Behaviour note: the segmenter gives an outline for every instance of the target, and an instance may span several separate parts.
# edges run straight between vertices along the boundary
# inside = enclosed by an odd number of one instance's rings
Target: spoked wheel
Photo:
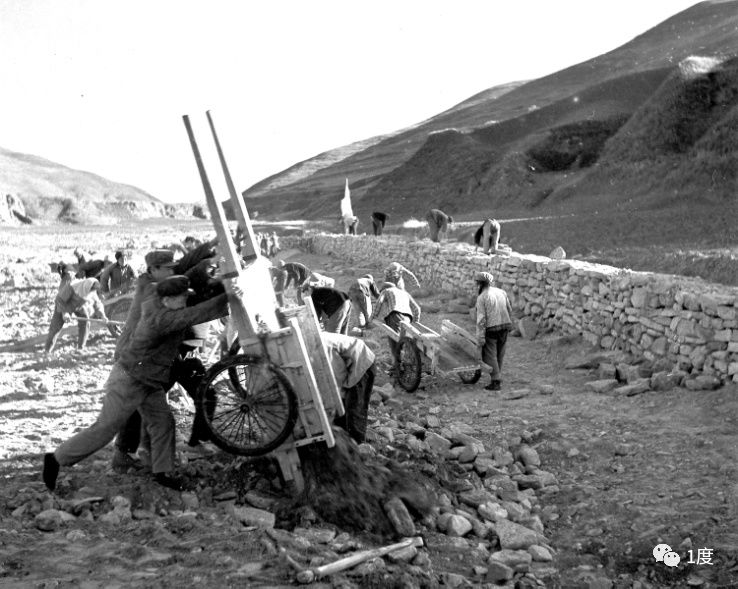
[[[106,314],[109,319],[114,321],[125,322],[132,303],[132,298],[125,298],[105,307]],[[108,329],[111,335],[117,338],[122,331],[122,326],[116,325],[108,325]]]
[[[460,371],[458,374],[461,381],[465,384],[474,384],[480,380],[482,372],[480,368],[475,370],[465,371]]]
[[[401,387],[408,392],[414,392],[418,387],[421,380],[422,364],[422,360],[420,352],[413,340],[404,337],[400,339],[398,344],[399,348],[398,354],[399,358],[398,375],[398,382]]]
[[[243,354],[228,357],[216,363],[208,369],[198,390],[199,409],[212,435],[212,441],[220,448],[231,453],[248,456],[257,456],[266,454],[280,446],[292,431],[298,415],[296,395],[288,379],[279,367],[265,362],[261,357]]]

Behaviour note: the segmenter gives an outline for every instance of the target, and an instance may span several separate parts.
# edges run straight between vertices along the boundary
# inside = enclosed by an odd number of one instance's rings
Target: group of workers
[[[60,332],[66,321],[74,315],[78,322],[78,332],[77,349],[85,348],[89,333],[91,320],[99,320],[108,323],[102,298],[114,296],[128,289],[136,280],[136,273],[128,262],[126,252],[120,251],[115,252],[115,262],[111,264],[99,264],[100,260],[94,260],[87,254],[75,249],[78,260],[76,275],[72,277],[70,266],[62,261],[52,265],[60,277],[60,283],[55,299],[54,308],[44,349],[47,354],[52,352],[56,344]]]
[[[132,455],[141,448],[156,482],[173,489],[183,489],[183,482],[175,476],[175,422],[167,400],[167,391],[177,382],[194,398],[206,370],[197,354],[198,327],[229,314],[224,288],[215,271],[215,240],[203,244],[193,239],[177,262],[172,248],[152,250],[145,255],[146,271],[137,278],[123,251],[116,252],[116,263],[101,267],[97,277],[84,274],[98,270],[78,264],[78,278],[72,279],[69,267],[60,262],[57,269],[61,280],[45,350],[52,351],[63,322],[73,313],[80,319],[78,347],[84,346],[92,317],[107,321],[100,293],[115,293],[135,280],[135,292],[125,324],[116,344],[113,367],[104,388],[103,408],[94,424],[79,432],[44,457],[42,477],[49,490],[54,490],[60,468],[72,465],[95,453],[116,437],[113,467],[140,466]],[[348,335],[353,310],[357,327],[367,329],[379,320],[399,333],[402,324],[420,321],[421,308],[405,287],[406,278],[416,288],[421,287],[416,275],[396,261],[385,268],[383,281],[377,284],[370,273],[356,278],[345,291],[335,288],[335,280],[311,270],[301,263],[281,261],[270,269],[278,303],[283,306],[285,290],[294,283],[296,299],[301,304],[309,295],[324,329],[322,338],[344,397],[347,413],[335,421],[359,443],[365,439],[369,400],[375,376],[375,355],[362,340]],[[504,290],[493,287],[493,278],[488,272],[477,273],[476,334],[480,361],[488,366],[491,380],[487,390],[499,390],[506,340],[512,325],[510,303]],[[435,208],[427,215],[432,239],[437,240],[454,220]],[[478,232],[486,253],[497,245],[500,224],[488,218]],[[196,412],[188,445],[196,446],[210,437],[202,415]],[[376,212],[371,216],[376,236],[381,234],[388,216]],[[392,338],[388,338],[395,365],[399,367],[399,346]],[[267,253],[278,252],[278,239],[272,240]],[[234,283],[232,290],[237,296],[245,296],[240,286]]]
[[[276,231],[269,233],[257,233],[256,240],[259,245],[261,255],[267,258],[274,258],[281,249],[280,247],[279,238]]]
[[[486,218],[474,234],[474,243],[477,248],[482,247],[484,254],[495,253],[499,250],[500,224],[496,219]],[[439,209],[429,209],[425,217],[431,241],[438,243],[444,240],[454,220],[452,216]],[[375,210],[371,215],[373,234],[378,237],[383,234],[389,215]],[[345,215],[341,218],[345,235],[355,235],[359,222],[358,217]]]

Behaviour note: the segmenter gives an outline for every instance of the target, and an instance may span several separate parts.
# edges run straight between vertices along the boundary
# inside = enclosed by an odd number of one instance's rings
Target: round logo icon
[[[672,551],[671,547],[666,544],[659,544],[653,548],[653,554],[654,557],[657,562],[663,562],[664,558],[664,555]]]
[[[663,557],[663,562],[666,566],[673,567],[677,567],[680,561],[680,556],[675,552],[671,551],[666,553]]]

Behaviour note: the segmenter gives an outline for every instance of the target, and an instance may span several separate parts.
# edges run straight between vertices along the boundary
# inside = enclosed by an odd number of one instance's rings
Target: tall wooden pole
[[[210,111],[205,111],[212,134],[226,182],[230,197],[231,204],[234,210],[238,224],[243,234],[244,241],[241,254],[244,259],[248,262],[256,258],[260,252],[260,248],[257,243],[255,234],[246,208],[242,198],[237,194],[217,136]]]

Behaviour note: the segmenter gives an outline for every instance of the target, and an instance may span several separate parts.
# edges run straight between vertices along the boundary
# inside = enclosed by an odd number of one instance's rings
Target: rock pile
[[[714,375],[698,374],[691,374],[686,371],[675,368],[668,361],[663,359],[653,362],[641,359],[634,359],[621,352],[613,352],[605,353],[598,352],[570,358],[565,366],[572,369],[581,368],[592,369],[597,375],[598,379],[586,383],[586,387],[593,392],[601,394],[609,394],[615,396],[632,396],[651,391],[665,391],[679,386],[692,390],[713,390],[722,386],[722,381]]]
[[[446,535],[453,545],[473,551],[479,561],[471,573],[475,582],[506,583],[515,577],[528,579],[531,583],[553,572],[550,565],[554,552],[544,535],[544,522],[558,518],[555,508],[544,508],[539,498],[558,491],[557,480],[553,474],[541,468],[541,460],[534,447],[542,431],[524,432],[512,439],[497,440],[491,445],[486,445],[476,437],[474,429],[463,423],[444,423],[439,406],[426,409],[421,403],[414,407],[412,414],[405,413],[395,399],[391,384],[377,388],[372,400],[378,416],[373,428],[375,435],[371,445],[362,449],[367,454],[381,454],[394,457],[402,468],[416,468],[436,484],[437,500],[431,515],[415,522],[415,527],[425,533],[436,531]],[[397,530],[400,535],[411,531],[407,510],[396,504],[384,508],[399,511]]]
[[[354,578],[368,577],[377,581],[406,578],[408,587],[439,583],[459,587],[486,583],[504,587],[544,585],[542,579],[555,572],[551,564],[555,552],[544,535],[544,522],[558,518],[555,508],[543,507],[541,498],[558,490],[556,476],[543,469],[535,446],[541,431],[524,431],[517,437],[486,444],[477,438],[472,428],[462,423],[445,423],[440,407],[414,407],[411,414],[395,399],[391,385],[377,388],[372,399],[374,409],[369,442],[358,446],[357,453],[369,464],[379,465],[394,484],[380,505],[392,529],[383,539],[422,536],[426,546],[411,546],[368,561],[341,574]],[[242,561],[237,568],[241,577],[263,573],[264,566],[311,569],[330,563],[351,552],[377,544],[378,528],[372,536],[355,529],[341,529],[305,501],[299,506],[280,493],[276,468],[270,462],[250,463],[229,455],[219,454],[209,460],[183,459],[183,470],[191,484],[191,490],[179,493],[163,489],[141,478],[109,472],[109,461],[102,456],[93,462],[84,487],[74,487],[79,475],[68,472],[60,479],[58,497],[42,491],[38,482],[3,497],[5,508],[0,513],[0,527],[59,534],[71,542],[85,541],[93,531],[89,526],[105,526],[108,535],[150,522],[164,529],[205,530],[209,528],[232,529],[234,534],[251,533],[265,550],[262,560],[246,570]],[[430,555],[449,547],[470,554],[477,564],[463,574],[434,572]],[[416,481],[426,491],[419,500],[411,486],[398,483],[406,479]]]

